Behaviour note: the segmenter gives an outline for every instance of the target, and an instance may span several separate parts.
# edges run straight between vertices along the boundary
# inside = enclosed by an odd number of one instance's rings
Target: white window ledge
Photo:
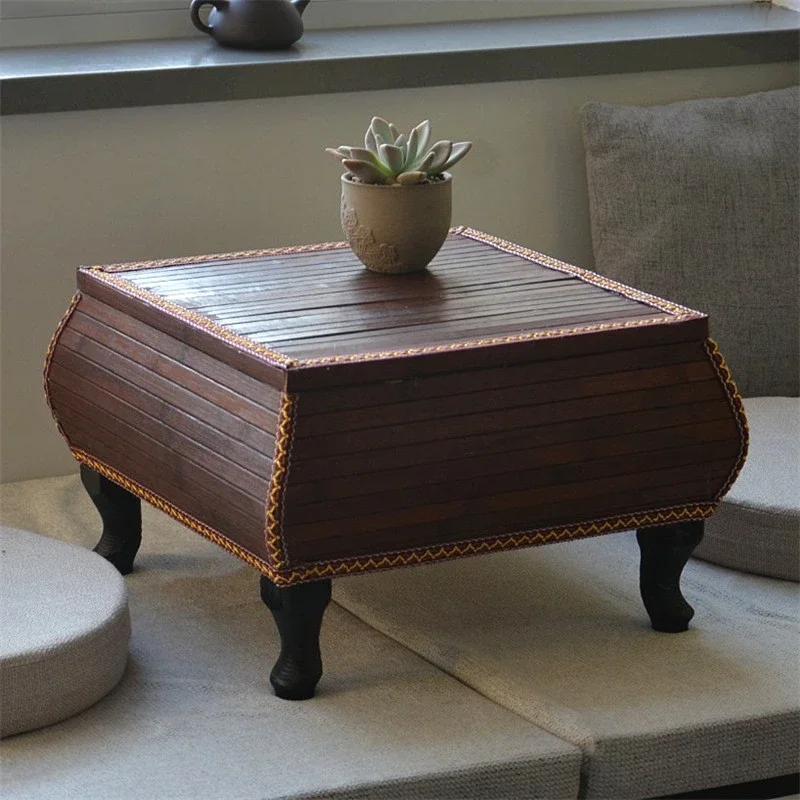
[[[8,115],[46,112],[249,99],[283,96],[566,77],[700,67],[726,66],[799,60],[800,52],[800,13],[770,5],[736,5],[726,6],[391,27],[310,31],[289,51],[267,52],[240,51],[220,48],[210,39],[147,40],[100,44],[15,48],[0,51],[0,113]]]

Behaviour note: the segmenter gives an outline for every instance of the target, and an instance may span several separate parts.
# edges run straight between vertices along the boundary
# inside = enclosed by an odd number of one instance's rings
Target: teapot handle
[[[199,14],[200,8],[205,5],[209,5],[219,10],[222,6],[226,5],[225,0],[191,0],[190,9],[190,14],[191,20],[195,27],[203,33],[210,34],[213,29],[201,21]]]

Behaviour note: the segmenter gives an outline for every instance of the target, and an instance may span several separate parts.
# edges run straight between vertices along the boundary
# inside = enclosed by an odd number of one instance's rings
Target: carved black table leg
[[[81,481],[102,519],[103,527],[101,538],[93,550],[105,558],[124,575],[129,574],[133,568],[133,563],[141,542],[141,504],[139,498],[101,475],[83,463],[80,467]]]
[[[693,551],[702,539],[704,530],[703,520],[637,530],[637,540],[641,551],[640,584],[641,595],[654,630],[675,633],[687,630],[689,622],[694,615],[694,610],[682,595],[679,584],[682,571]]]
[[[281,640],[281,651],[269,677],[276,696],[289,700],[303,700],[313,697],[316,686],[322,675],[322,664],[319,643],[319,639],[323,615],[331,597],[331,580],[326,580],[280,588],[265,576],[261,576],[261,598],[270,610],[275,620]]]

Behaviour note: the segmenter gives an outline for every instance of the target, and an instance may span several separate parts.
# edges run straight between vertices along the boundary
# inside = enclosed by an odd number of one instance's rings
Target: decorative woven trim
[[[305,245],[292,246],[217,254],[204,255],[188,257],[113,264],[83,267],[88,270],[106,272],[124,272],[171,266],[178,266],[235,259],[261,257],[265,256],[320,252],[327,250],[345,249],[349,246],[347,242],[330,242]]]
[[[534,530],[432,547],[320,562],[296,570],[278,571],[275,567],[196,519],[168,501],[78,448],[70,447],[75,458],[204,537],[227,550],[268,577],[278,586],[284,586],[341,576],[416,565],[443,560],[546,544],[552,542],[591,537],[628,529],[703,519],[713,515],[716,504],[703,504],[662,509],[636,514],[591,521],[572,526]],[[279,559],[283,553],[278,546]]]
[[[609,279],[592,272],[465,226],[451,229],[450,233],[474,240],[548,268],[572,275],[585,282],[613,292],[649,306],[673,317],[675,322],[704,317],[700,313]],[[622,322],[591,324],[482,339],[436,346],[408,348],[404,350],[375,352],[297,360],[296,366],[301,367],[339,363],[349,363],[442,352],[449,352],[482,346],[557,338],[578,334],[665,324],[664,319],[645,319]]]
[[[715,496],[714,503],[718,504],[730,489],[741,471],[745,463],[749,446],[749,426],[744,411],[742,399],[716,342],[709,338],[705,343],[705,348],[713,368],[723,387],[728,402],[740,432],[740,448],[736,462],[724,485]]]
[[[703,317],[701,313],[607,278],[589,270],[578,267],[518,245],[468,227],[462,227],[460,235],[492,246],[496,248],[546,267],[575,276],[581,280],[647,305],[674,316],[692,318]]]
[[[227,550],[250,565],[270,576],[274,574],[271,568],[265,561],[175,506],[163,498],[147,489],[106,464],[77,448],[71,447],[72,454],[80,462],[90,467],[102,475],[173,518],[187,527]]]
[[[292,365],[296,367],[318,366],[327,364],[360,362],[407,356],[411,356],[443,352],[451,352],[483,346],[558,338],[579,334],[631,328],[637,328],[665,324],[665,320],[660,318],[644,319],[610,323],[599,323],[567,328],[558,328],[519,334],[439,345],[407,348],[403,350],[370,352],[361,354],[344,355],[306,359],[299,359]]]
[[[183,258],[108,265],[84,268],[99,280],[150,305],[163,309],[171,315],[224,340],[238,349],[253,355],[274,366],[291,368],[371,361],[399,357],[458,351],[476,347],[564,337],[578,334],[644,327],[699,318],[703,315],[684,307],[621,284],[592,272],[465,226],[450,228],[451,234],[475,240],[548,268],[572,275],[583,281],[616,293],[670,315],[674,319],[638,319],[616,322],[590,324],[430,346],[304,359],[295,359],[275,349],[259,344],[244,336],[235,333],[208,318],[162,298],[153,292],[134,285],[115,274],[144,269],[219,261],[228,259],[309,253],[349,248],[348,242],[333,242]]]
[[[437,561],[547,544],[553,542],[597,536],[618,531],[686,521],[695,521],[710,517],[716,508],[716,504],[698,504],[656,510],[643,513],[586,522],[572,526],[541,529],[443,545],[353,558],[319,562],[300,569],[284,572],[272,579],[278,585],[289,585],[341,576],[409,566],[414,566]]]
[[[287,474],[290,466],[297,396],[284,394],[279,415],[275,455],[267,500],[265,535],[268,560],[258,557],[151,491],[79,449],[70,446],[75,458],[246,562],[282,586],[339,576],[399,567],[599,535],[615,531],[708,518],[743,466],[747,447],[747,425],[739,395],[717,347],[710,339],[705,347],[722,384],[742,434],[742,444],[735,468],[713,503],[668,508],[546,529],[537,529],[444,545],[320,562],[290,570],[282,534],[282,516]],[[287,367],[363,360],[463,349],[477,346],[557,337],[586,332],[664,324],[664,319],[650,319],[580,326],[422,348],[299,361],[236,334],[202,316],[137,287],[112,273],[241,257],[316,252],[348,247],[343,242],[160,261],[143,262],[92,268],[93,276],[122,292],[157,307],[276,366]],[[569,274],[648,305],[673,316],[678,321],[702,316],[688,309],[616,283],[578,268],[463,226],[450,231]],[[57,341],[82,296],[77,292],[53,335],[45,361],[45,393],[60,432],[69,443],[51,403],[47,377]]]
[[[702,504],[656,510],[644,513],[591,521],[572,526],[533,530],[483,539],[374,555],[319,562],[296,570],[280,570],[196,519],[168,501],[78,448],[71,447],[75,458],[204,537],[227,550],[268,577],[278,586],[286,586],[341,576],[416,565],[443,560],[547,544],[552,542],[591,537],[628,529],[703,519],[711,516],[716,508],[716,504]],[[278,544],[278,559],[282,558],[282,551]]]
[[[73,297],[69,306],[59,322],[47,348],[43,370],[43,384],[46,401],[49,409],[59,432],[69,445],[65,431],[63,429],[57,413],[52,403],[50,392],[49,375],[51,362],[59,339],[67,323],[76,309],[81,299],[81,292],[76,292]]]
[[[481,242],[549,268],[573,275],[584,281],[619,294],[675,316],[703,316],[697,312],[682,306],[609,279],[591,271],[575,266],[508,241],[482,232],[467,226],[462,225],[450,228],[449,233]],[[345,241],[340,241],[235,252],[220,254],[212,254],[188,257],[93,266],[83,268],[94,272],[117,273],[172,266],[178,266],[217,262],[226,260],[321,252],[332,250],[347,249],[350,245]]]
[[[149,291],[138,287],[122,278],[101,271],[91,273],[101,282],[114,286],[120,292],[137,298],[146,304],[166,311],[171,315],[197,328],[212,334],[244,352],[257,356],[261,360],[271,365],[285,368],[292,366],[294,362],[288,357],[273,349],[256,343],[249,339],[234,332],[204,316],[188,310]]]
[[[267,551],[272,565],[277,571],[283,569],[288,559],[282,534],[283,520],[283,501],[286,485],[286,478],[290,464],[297,396],[288,394],[283,394],[277,426],[275,451],[273,461],[273,467],[269,486],[266,509],[266,525],[265,534]]]
[[[476,540],[462,541],[434,547],[411,549],[407,551],[384,553],[371,556],[318,562],[297,570],[282,573],[276,581],[280,586],[334,577],[421,564],[436,561],[546,544],[552,542],[591,537],[622,530],[704,519],[712,516],[720,502],[737,477],[745,461],[749,437],[747,423],[741,398],[718,347],[713,340],[707,339],[705,348],[715,372],[723,386],[728,401],[740,432],[741,443],[736,462],[723,486],[710,503],[674,507],[591,521],[572,526],[533,530]]]
[[[746,450],[747,427],[738,393],[731,382],[732,391],[729,396],[737,419],[742,425],[743,442],[737,463],[728,481],[712,503],[673,507],[584,522],[576,525],[526,531],[429,547],[422,547],[367,556],[318,562],[298,569],[286,569],[287,560],[282,535],[282,503],[285,490],[285,479],[290,465],[297,397],[284,395],[279,416],[275,455],[267,505],[266,540],[270,564],[193,517],[168,501],[78,448],[69,446],[75,458],[188,527],[232,553],[267,576],[278,586],[286,586],[334,577],[416,565],[432,562],[596,536],[623,530],[709,518],[741,468]],[[715,344],[709,340],[708,349],[722,380],[729,380],[729,373]],[[66,434],[59,429],[69,444]]]

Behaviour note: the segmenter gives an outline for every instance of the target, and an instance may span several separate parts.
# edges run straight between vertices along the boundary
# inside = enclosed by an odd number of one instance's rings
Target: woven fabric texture
[[[645,798],[767,778],[796,771],[800,731],[800,675],[798,671],[798,586],[789,582],[752,576],[694,560],[686,566],[682,582],[685,596],[697,611],[690,630],[678,635],[651,631],[638,592],[639,553],[633,533],[627,532],[573,542],[337,581],[333,586],[336,601],[369,624],[408,647],[493,700],[583,749],[586,798]]]
[[[750,429],[750,447],[747,461],[737,480],[714,516],[706,524],[705,536],[694,555],[708,561],[747,572],[800,582],[800,398],[749,398],[744,403]]]
[[[265,800],[319,795],[332,800],[360,797],[417,800],[424,798],[576,798],[581,758],[579,750],[483,697],[333,604],[326,611],[321,638],[325,671],[314,700],[297,703],[276,699],[269,684],[269,673],[280,647],[272,617],[259,598],[258,574],[231,555],[152,508],[143,505],[143,542],[134,571],[127,579],[133,628],[130,665],[117,689],[89,710],[58,725],[3,742],[2,800],[76,799],[85,800]],[[53,533],[86,547],[94,544],[100,522],[77,476],[0,485],[2,517],[7,524]]]
[[[0,707],[0,736],[5,737],[55,723],[77,714],[97,702],[117,685],[125,669],[130,633],[130,623],[125,582],[116,570],[100,557],[82,548],[29,532],[0,527]]]
[[[800,391],[800,270],[800,119],[800,88],[792,87],[740,97],[685,101],[664,106],[638,107],[589,102],[582,113],[595,267],[602,274],[709,314],[712,335],[718,343],[744,396],[797,396]]]

